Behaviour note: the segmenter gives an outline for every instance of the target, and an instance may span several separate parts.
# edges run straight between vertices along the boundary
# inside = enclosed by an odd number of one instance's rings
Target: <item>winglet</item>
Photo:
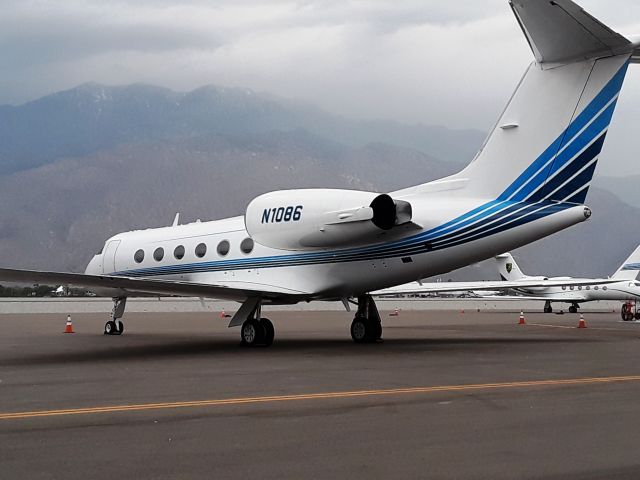
[[[615,32],[586,12],[579,6],[570,0],[511,0],[510,5],[529,43],[537,62],[541,64],[550,63],[569,63],[575,60],[582,60],[631,52],[634,48],[633,43],[623,36]]]

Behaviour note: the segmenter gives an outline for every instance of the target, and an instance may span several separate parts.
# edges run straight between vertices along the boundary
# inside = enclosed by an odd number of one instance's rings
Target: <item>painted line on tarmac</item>
[[[30,411],[7,413],[0,413],[0,421],[27,419],[31,418],[84,415],[172,409],[196,408],[284,402],[307,401],[329,399],[341,399],[359,397],[394,396],[426,394],[442,392],[460,392],[562,386],[576,386],[630,382],[640,382],[640,375],[635,376],[619,376],[567,379],[523,381],[500,383],[470,384],[370,390],[332,392],[286,395],[251,397],[174,402],[105,406],[53,410]]]

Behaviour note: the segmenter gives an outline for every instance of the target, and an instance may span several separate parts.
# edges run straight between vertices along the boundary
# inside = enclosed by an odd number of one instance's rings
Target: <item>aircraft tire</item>
[[[122,321],[118,320],[116,323],[117,327],[116,333],[117,335],[121,335],[124,331],[124,324]]]
[[[248,319],[242,324],[241,329],[241,341],[243,345],[250,346],[254,346],[258,345],[262,343],[264,338],[264,328],[257,320],[253,319]]]
[[[381,335],[381,327],[379,327],[380,332],[378,332],[375,323],[364,317],[356,316],[352,322],[350,330],[351,336],[355,343],[370,343],[376,340],[378,333]]]
[[[263,328],[264,332],[263,343],[265,346],[269,346],[273,343],[275,335],[275,330],[273,325],[271,321],[267,318],[261,318],[260,323]]]
[[[568,310],[569,310],[569,313],[576,313],[578,312],[578,308],[576,306],[572,305],[571,305]]]
[[[382,331],[383,331],[381,323],[377,322],[372,322],[373,324],[374,330],[373,341],[381,340],[382,336]]]
[[[351,337],[355,343],[364,343],[368,342],[371,335],[371,327],[370,323],[366,318],[362,317],[355,317],[351,323]]]
[[[105,335],[114,335],[117,329],[116,324],[114,321],[110,320],[105,323],[104,332]]]

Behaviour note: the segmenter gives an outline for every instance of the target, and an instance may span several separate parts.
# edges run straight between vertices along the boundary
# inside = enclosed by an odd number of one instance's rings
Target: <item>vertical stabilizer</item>
[[[473,162],[453,178],[464,179],[467,183],[461,195],[494,200],[492,208],[500,209],[516,202],[566,202],[579,204],[584,202],[605,138],[635,45],[596,20],[570,0],[511,0],[511,6],[537,60],[530,65],[500,118]]]
[[[495,257],[498,267],[498,272],[502,280],[507,281],[515,281],[523,279],[527,277],[521,270],[510,253],[505,253]]]
[[[640,270],[640,246],[638,246],[633,252],[618,269],[611,278],[617,279],[624,280],[635,280],[637,277]]]

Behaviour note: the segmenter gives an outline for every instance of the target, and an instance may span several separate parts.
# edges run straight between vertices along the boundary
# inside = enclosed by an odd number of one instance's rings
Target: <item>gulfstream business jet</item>
[[[510,289],[520,292],[523,296],[501,298],[510,298],[540,300],[545,301],[544,313],[552,313],[552,302],[570,303],[569,312],[576,313],[581,303],[599,300],[615,300],[625,302],[622,309],[622,318],[626,320],[633,320],[633,312],[627,312],[627,302],[640,299],[640,282],[636,280],[640,269],[640,245],[632,253],[610,278],[604,279],[579,279],[585,283],[581,284],[570,283],[579,280],[571,277],[537,277],[525,275],[515,261],[511,254],[508,253],[496,256],[498,271],[502,279],[512,284],[521,281],[525,282],[550,280],[555,286],[525,287],[519,287]],[[567,283],[558,285],[563,282]]]
[[[251,200],[243,216],[221,220],[122,233],[109,238],[82,274],[1,269],[0,280],[80,285],[115,298],[112,319],[105,324],[105,333],[123,333],[122,317],[128,296],[163,295],[209,297],[243,302],[229,326],[240,326],[242,343],[249,345],[270,344],[275,336],[272,323],[260,315],[264,304],[292,304],[303,301],[334,300],[358,305],[350,332],[355,342],[373,342],[382,337],[380,318],[370,292],[450,271],[524,245],[588,219],[592,212],[584,203],[629,64],[640,60],[640,44],[615,33],[569,0],[511,0],[510,5],[536,58],[526,71],[498,121],[474,160],[456,175],[390,193],[321,189],[275,191]]]

